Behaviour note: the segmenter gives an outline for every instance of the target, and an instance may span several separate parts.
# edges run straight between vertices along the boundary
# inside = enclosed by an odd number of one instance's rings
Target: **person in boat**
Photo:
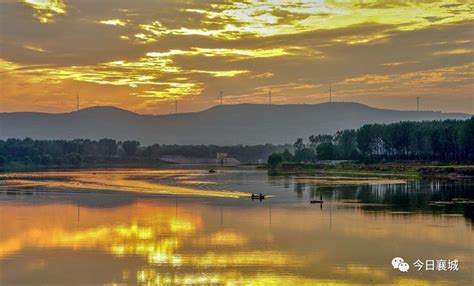
[[[251,195],[252,198],[261,199],[265,197],[262,193],[257,194],[253,193]]]

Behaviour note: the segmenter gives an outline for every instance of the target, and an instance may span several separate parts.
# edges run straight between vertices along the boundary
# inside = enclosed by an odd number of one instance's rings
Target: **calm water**
[[[295,285],[330,284],[471,285],[473,280],[473,219],[474,181],[395,181],[361,179],[325,178],[310,176],[268,176],[266,172],[248,169],[223,169],[214,174],[198,169],[175,170],[130,170],[84,171],[0,175],[0,285],[126,285],[197,284],[272,284]],[[417,271],[413,263],[417,260],[459,260],[459,271]],[[392,267],[391,259],[400,256],[411,266],[405,274]],[[246,197],[251,192],[273,195],[264,201],[253,201]],[[310,199],[321,197],[325,204],[309,204]]]

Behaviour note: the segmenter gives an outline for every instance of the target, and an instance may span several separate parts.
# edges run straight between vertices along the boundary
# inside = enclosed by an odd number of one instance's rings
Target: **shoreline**
[[[389,163],[359,164],[357,163],[331,166],[318,164],[310,164],[300,163],[296,164],[290,163],[284,163],[276,168],[267,168],[269,173],[273,175],[306,174],[336,175],[352,177],[357,176],[363,177],[368,176],[413,179],[428,178],[455,179],[474,178],[474,165],[435,164]]]
[[[377,163],[368,164],[358,163],[352,163],[336,165],[330,165],[310,163],[283,163],[275,168],[270,168],[266,165],[250,164],[229,165],[197,164],[175,164],[164,162],[129,162],[127,163],[105,164],[95,164],[52,166],[36,165],[27,167],[23,166],[13,166],[0,168],[0,173],[31,172],[65,171],[84,170],[128,169],[165,168],[187,168],[191,167],[210,168],[224,168],[229,169],[250,167],[260,170],[267,170],[270,175],[318,175],[354,177],[378,177],[408,179],[435,178],[446,179],[461,179],[474,178],[474,164],[466,164],[462,165],[448,164],[424,163]]]

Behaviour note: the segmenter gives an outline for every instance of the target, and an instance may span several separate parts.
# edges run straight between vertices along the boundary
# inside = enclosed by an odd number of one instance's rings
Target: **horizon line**
[[[358,105],[380,110],[400,111],[409,112],[431,112],[449,114],[461,114],[474,115],[474,113],[470,113],[457,111],[449,111],[422,109],[418,110],[414,109],[397,109],[376,107],[363,103],[352,101],[325,101],[327,102],[315,103],[296,103],[276,104],[272,103],[270,106],[268,103],[245,103],[223,104],[217,104],[207,108],[198,111],[178,112],[179,113],[174,112],[158,114],[148,113],[139,113],[128,109],[113,105],[98,105],[88,106],[81,109],[63,112],[30,111],[0,111],[1,114],[10,113],[30,113],[53,114],[70,114],[80,112],[86,110],[97,108],[113,108],[125,111],[139,115],[160,116],[195,113],[203,112],[215,108],[227,107],[231,106],[252,105],[265,107],[269,108],[285,106],[307,106],[326,105],[351,104]]]

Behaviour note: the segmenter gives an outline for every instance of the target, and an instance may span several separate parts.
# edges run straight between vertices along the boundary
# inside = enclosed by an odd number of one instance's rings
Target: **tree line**
[[[441,161],[445,162],[449,161],[470,162],[474,161],[474,117],[467,120],[455,120],[412,122],[403,122],[388,124],[367,124],[356,130],[351,129],[340,131],[333,135],[312,135],[306,144],[301,137],[293,144],[294,152],[287,150],[281,153],[274,153],[268,159],[269,165],[275,166],[284,161],[289,162],[313,162],[319,160],[354,160],[367,161],[400,160]]]
[[[318,160],[351,160],[370,161],[393,160],[449,161],[470,162],[474,161],[474,117],[465,121],[453,120],[418,122],[403,122],[388,124],[367,124],[356,130],[346,130],[340,131],[333,135],[311,135],[306,143],[301,137],[292,145],[274,145],[270,144],[249,146],[240,145],[228,146],[206,145],[164,145],[156,144],[149,146],[141,146],[137,140],[119,141],[111,139],[90,140],[86,139],[64,140],[34,140],[30,138],[0,140],[0,166],[13,165],[27,166],[32,165],[56,166],[119,162],[144,162],[155,161],[164,155],[181,155],[191,157],[215,158],[216,154],[222,152],[243,162],[255,162],[260,159],[268,158],[268,163],[274,166],[283,161],[292,162],[314,162]]]
[[[267,158],[270,154],[283,150],[284,146],[278,146],[269,144],[263,145],[246,146],[242,145],[228,146],[206,145],[164,145],[156,144],[149,146],[141,146],[139,142],[131,140],[125,141],[118,141],[111,139],[92,140],[88,139],[62,140],[34,140],[30,138],[23,139],[14,139],[0,140],[0,166],[7,166],[11,165],[20,166],[35,166],[39,165],[46,166],[79,166],[85,164],[103,163],[106,164],[110,163],[145,162],[157,161],[162,155],[180,155],[192,157],[197,157],[214,158],[218,152],[222,152],[243,162],[256,162],[257,160]]]

